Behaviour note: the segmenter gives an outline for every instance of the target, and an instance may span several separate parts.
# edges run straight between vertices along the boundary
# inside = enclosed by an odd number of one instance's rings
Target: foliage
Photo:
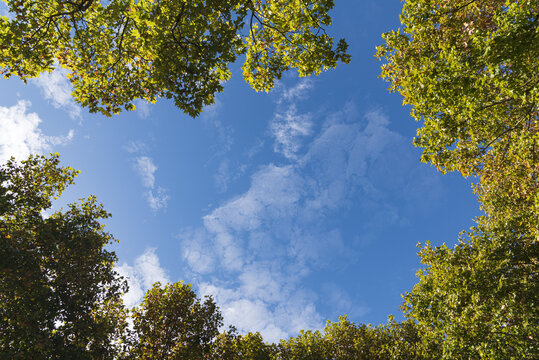
[[[472,0],[448,1],[405,0],[401,18],[403,29],[384,34],[385,44],[378,47],[377,56],[388,61],[383,65],[381,76],[391,83],[390,90],[400,92],[404,98],[403,102],[412,106],[412,116],[422,124],[414,143],[423,148],[422,160],[431,163],[444,172],[458,169],[464,176],[477,175],[481,182],[474,187],[483,209],[489,217],[489,226],[501,226],[524,229],[535,239],[539,238],[539,186],[538,182],[539,164],[539,32],[539,2],[531,0]]]
[[[191,290],[191,286],[180,282],[163,286],[159,283],[155,283],[152,289],[148,290],[143,301],[133,312],[132,317],[135,336],[133,345],[130,351],[130,358],[137,359],[200,359],[209,356],[212,341],[218,334],[218,330],[222,323],[222,317],[211,297],[207,297],[203,303],[198,298],[195,293]]]
[[[505,229],[511,231],[514,239],[525,243],[530,246],[539,240],[539,184],[538,180],[539,168],[539,134],[536,129],[534,134],[523,132],[520,138],[507,139],[506,144],[508,148],[507,152],[499,152],[493,151],[485,156],[481,175],[480,182],[474,186],[474,191],[478,196],[482,209],[488,217],[478,220],[487,231],[496,233]]]
[[[405,0],[401,19],[403,29],[384,34],[385,44],[378,48],[377,56],[386,60],[381,76],[391,83],[390,90],[400,92],[404,103],[412,106],[412,116],[422,124],[414,143],[423,148],[422,160],[431,163],[443,172],[457,170],[465,176],[476,175],[480,181],[473,187],[485,214],[477,219],[477,226],[462,235],[455,248],[426,246],[419,253],[425,267],[419,274],[420,280],[411,292],[406,294],[403,309],[408,317],[417,322],[423,341],[442,358],[453,359],[483,358],[494,359],[538,358],[539,350],[537,344],[539,318],[536,305],[539,229],[539,132],[539,26],[539,2],[532,0],[434,0]]]
[[[259,333],[238,335],[234,329],[218,334],[223,319],[211,297],[201,302],[188,284],[155,285],[132,314],[133,330],[125,327],[126,312],[118,299],[124,285],[112,270],[114,255],[102,249],[111,238],[96,220],[108,216],[93,198],[46,218],[40,214],[76,175],[72,168],[59,169],[57,158],[31,158],[20,166],[12,161],[0,169],[0,258],[4,259],[0,274],[0,350],[10,358],[113,358],[123,345],[122,356],[129,358],[295,360],[310,359],[538,359],[538,255],[539,223],[538,146],[539,2],[532,0],[406,0],[402,11],[403,29],[385,34],[385,42],[376,55],[387,60],[381,75],[404,97],[404,103],[412,106],[412,116],[422,123],[414,143],[423,148],[422,159],[444,172],[454,170],[480,178],[474,188],[486,216],[477,217],[477,226],[462,234],[455,247],[425,245],[419,253],[424,268],[419,272],[419,282],[404,297],[403,311],[408,320],[375,327],[351,323],[344,316],[321,331],[305,331],[276,345],[265,343]],[[5,47],[0,51],[5,74],[29,77],[51,68],[56,61],[71,70],[77,99],[93,111],[116,112],[136,98],[175,97],[178,106],[195,116],[230,75],[227,65],[245,52],[244,76],[258,90],[267,90],[288,67],[296,67],[303,76],[348,60],[343,42],[336,49],[322,30],[330,21],[327,13],[333,2],[273,1],[222,2],[214,1],[177,2],[117,0],[105,5],[89,0],[78,3],[10,1],[12,12],[22,18],[4,19],[0,32],[4,44],[12,44],[15,57]],[[248,35],[237,37],[249,19]]]
[[[268,344],[264,342],[262,337],[259,332],[253,333],[249,333],[245,335],[238,335],[234,328],[230,328],[228,331],[220,333],[212,345],[211,356],[209,357],[213,360],[266,360],[275,359],[277,352],[277,347],[273,344]]]
[[[434,248],[428,245],[420,251],[421,259],[426,268],[419,272],[420,281],[411,292],[406,294],[403,309],[408,317],[415,319],[422,330],[421,335],[425,341],[439,344],[442,352],[439,358],[452,359],[535,359],[539,353],[537,342],[539,317],[537,302],[539,287],[536,277],[538,248],[536,243],[529,243],[515,238],[511,231],[488,232],[484,226],[480,225],[463,235],[459,243],[452,249],[442,246]]]
[[[0,352],[3,359],[49,359],[53,358],[74,359],[112,358],[116,352],[112,342],[118,339],[125,326],[125,315],[120,295],[126,288],[113,269],[116,258],[114,254],[102,248],[113,240],[103,229],[98,220],[109,216],[93,197],[69,206],[69,210],[65,212],[56,211],[48,217],[41,214],[51,207],[51,200],[59,196],[66,186],[72,183],[77,172],[70,168],[61,168],[56,154],[50,158],[32,157],[18,165],[13,158],[0,168],[0,256],[2,260],[0,270]]]
[[[6,78],[15,75],[25,80],[51,70],[58,65],[69,70],[75,99],[92,112],[100,112],[108,116],[119,113],[122,107],[128,110],[134,109],[133,99],[142,99],[153,102],[159,97],[174,98],[176,105],[191,116],[199,115],[204,105],[213,103],[215,93],[223,90],[223,82],[230,78],[229,64],[235,61],[239,55],[246,54],[243,72],[245,80],[256,90],[268,91],[285,70],[296,68],[300,76],[308,76],[336,66],[338,61],[349,62],[350,56],[346,53],[347,43],[341,39],[335,47],[333,40],[324,30],[332,23],[328,12],[333,6],[333,0],[247,0],[193,0],[189,1],[151,0],[113,0],[104,2],[96,0],[41,0],[37,1],[6,0],[11,15],[0,20],[0,65]]]
[[[382,77],[391,83],[390,90],[401,92],[404,104],[412,105],[412,116],[423,124],[414,143],[424,149],[422,159],[435,165],[442,170],[458,170],[467,175],[481,169],[484,158],[489,151],[506,152],[522,137],[537,141],[539,89],[539,31],[537,26],[539,9],[539,3],[534,0],[469,0],[449,1],[405,0],[401,18],[403,29],[384,34],[385,44],[378,47],[377,56],[387,61],[382,70]]]
[[[435,358],[426,353],[425,348],[419,335],[418,329],[413,321],[406,321],[399,324],[390,318],[390,323],[385,326],[373,327],[369,325],[351,323],[345,316],[340,318],[336,323],[328,321],[323,333],[319,331],[302,331],[299,336],[280,341],[279,352],[276,358],[280,360],[294,360],[337,359],[341,360],[398,359],[426,359]]]

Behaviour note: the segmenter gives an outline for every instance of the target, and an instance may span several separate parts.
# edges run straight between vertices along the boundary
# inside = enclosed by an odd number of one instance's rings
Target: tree
[[[190,286],[179,283],[169,284],[162,287],[160,283],[155,283],[152,289],[148,290],[143,301],[133,312],[132,317],[135,338],[131,340],[132,345],[129,354],[129,358],[136,359],[201,359],[209,356],[213,339],[219,334],[218,330],[222,323],[222,317],[212,298],[208,296],[202,304]]]
[[[66,212],[57,211],[48,216],[43,213],[51,208],[51,201],[59,197],[67,185],[72,184],[78,172],[68,167],[60,167],[58,154],[50,157],[33,156],[19,164],[13,158],[0,168],[0,307],[0,359],[112,359],[117,358],[148,359],[161,358],[199,359],[210,354],[212,343],[222,323],[222,317],[210,296],[203,302],[199,301],[189,285],[178,283],[166,285],[163,289],[158,282],[146,293],[143,303],[130,313],[125,308],[121,297],[127,290],[127,284],[114,270],[116,255],[103,248],[115,239],[105,232],[99,221],[110,216],[93,196],[70,206]],[[127,325],[128,315],[133,320],[132,330]]]
[[[388,324],[381,326],[377,328],[379,338],[378,343],[381,343],[380,358],[409,360],[408,359],[419,359],[423,360],[432,359],[439,359],[440,349],[439,344],[431,341],[429,337],[422,334],[422,329],[414,319],[407,319],[401,322],[396,322],[391,315],[388,320]]]
[[[113,270],[115,254],[103,249],[113,239],[98,221],[109,216],[93,197],[69,206],[69,210],[65,212],[56,211],[48,217],[42,213],[51,207],[51,200],[58,197],[67,185],[72,184],[77,171],[59,166],[58,156],[54,155],[49,158],[32,156],[18,165],[13,158],[0,168],[0,291],[0,351],[2,359],[112,359],[116,352],[114,342],[118,340],[126,324],[121,295],[126,289],[126,285]]]
[[[223,90],[223,82],[231,77],[229,65],[241,55],[246,54],[243,72],[245,80],[256,90],[268,91],[285,70],[296,68],[300,76],[308,76],[336,66],[338,61],[349,62],[350,57],[346,52],[347,44],[342,38],[335,47],[325,30],[332,22],[328,12],[333,6],[333,0],[226,0],[113,0],[105,2],[94,0],[42,0],[36,1],[7,0],[11,16],[0,21],[0,66],[5,77],[15,75],[25,80],[51,70],[58,65],[69,70],[75,99],[92,112],[100,112],[108,116],[119,113],[122,107],[128,110],[134,109],[133,99],[142,99],[153,102],[159,97],[174,98],[176,105],[191,116],[199,115],[204,105],[213,103],[215,93]]]
[[[274,344],[268,344],[264,342],[262,337],[258,332],[254,333],[249,333],[245,335],[238,335],[235,328],[231,327],[228,331],[220,333],[213,343],[211,353],[210,359],[215,360],[268,360],[275,359],[278,353],[277,348]]]
[[[388,61],[383,65],[381,76],[391,83],[390,90],[400,92],[404,98],[403,102],[412,106],[412,116],[423,124],[414,141],[416,145],[423,148],[422,161],[431,163],[444,172],[458,170],[465,176],[478,175],[481,182],[474,187],[484,210],[488,215],[490,226],[502,226],[525,227],[533,240],[539,238],[539,144],[539,27],[539,2],[531,0],[474,0],[448,1],[405,0],[401,19],[404,29],[384,34],[386,43],[378,48],[377,56]]]
[[[374,327],[362,324],[355,324],[347,320],[345,315],[335,322],[328,321],[323,332],[317,331],[302,331],[299,336],[280,341],[278,353],[276,359],[283,360],[312,360],[317,359],[362,360],[377,359],[381,360],[398,359],[434,359],[433,352],[428,350],[419,334],[419,329],[413,321],[407,321],[400,323],[395,322],[391,317],[388,325]]]
[[[419,281],[410,293],[406,293],[403,308],[407,317],[417,321],[421,336],[426,343],[437,344],[440,350],[438,358],[449,359],[536,359],[539,352],[539,347],[537,342],[539,317],[537,306],[537,293],[539,293],[539,283],[537,279],[537,241],[530,250],[527,242],[518,241],[510,231],[500,231],[493,233],[483,226],[479,225],[471,231],[463,234],[458,244],[452,249],[444,245],[434,248],[428,245],[419,252],[425,268],[419,272]]]
[[[412,116],[423,124],[414,143],[423,148],[422,160],[433,164],[443,171],[460,170],[464,175],[475,174],[482,169],[485,157],[494,152],[510,153],[511,149],[536,153],[538,121],[539,84],[539,40],[538,23],[539,3],[534,0],[455,0],[405,0],[401,18],[403,29],[383,34],[386,43],[378,48],[377,56],[386,60],[381,76],[391,83],[390,90],[400,92],[404,103],[412,106]],[[518,144],[528,144],[520,149]]]
[[[441,358],[454,359],[482,358],[495,359],[537,358],[539,351],[537,344],[539,318],[536,295],[539,291],[537,277],[539,258],[539,182],[539,145],[539,33],[538,28],[539,2],[532,0],[460,0],[405,0],[401,19],[404,28],[383,35],[387,43],[378,48],[377,56],[387,61],[382,70],[382,77],[391,83],[390,90],[401,92],[404,104],[412,105],[412,116],[422,124],[414,143],[423,148],[422,160],[431,163],[443,172],[457,170],[464,176],[475,175],[480,178],[474,189],[485,215],[476,218],[477,226],[462,234],[455,248],[426,246],[419,253],[425,268],[419,272],[419,283],[405,297],[403,308],[407,317],[417,323],[422,338]]]

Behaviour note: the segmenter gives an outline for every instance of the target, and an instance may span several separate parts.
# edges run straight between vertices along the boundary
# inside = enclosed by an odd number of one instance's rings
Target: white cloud
[[[130,141],[126,146],[125,144],[124,149],[128,152],[132,154],[143,153],[147,151],[147,146],[144,142],[140,141]]]
[[[283,88],[280,98],[277,103],[284,101],[294,101],[304,99],[307,95],[308,92],[312,89],[314,84],[312,79],[306,78],[300,81],[299,81],[297,85],[293,87],[289,88]]]
[[[30,80],[41,89],[45,98],[52,101],[53,106],[56,108],[65,108],[69,113],[71,118],[81,119],[81,110],[80,106],[76,104],[71,95],[73,89],[71,84],[67,78],[68,71],[62,68],[58,68],[51,72],[44,72],[37,78]]]
[[[143,185],[148,188],[153,188],[155,185],[155,173],[158,167],[154,164],[152,159],[146,156],[140,156],[135,159],[136,163],[135,164],[135,168],[141,178]]]
[[[155,191],[151,189],[146,193],[146,197],[149,205],[152,210],[155,211],[161,210],[166,208],[168,204],[169,198],[168,193],[167,195],[167,190],[161,187],[157,187]]]
[[[302,191],[298,183],[302,180],[295,173],[292,166],[281,166],[269,165],[264,167],[252,176],[251,188],[243,195],[228,202],[215,210],[210,214],[204,217],[204,224],[209,231],[215,233],[222,233],[227,231],[228,229],[236,231],[248,231],[260,227],[262,217],[269,215],[273,217],[277,217],[291,215],[294,205],[298,201]]]
[[[230,168],[228,159],[225,159],[221,161],[221,162],[216,173],[215,175],[214,173],[214,181],[216,186],[220,192],[226,192],[231,176]]]
[[[13,156],[18,160],[22,160],[26,158],[31,154],[36,153],[40,154],[51,150],[52,146],[64,145],[71,141],[75,132],[71,129],[68,134],[64,136],[50,136],[44,135],[39,126],[42,121],[36,113],[27,113],[27,109],[31,103],[27,101],[20,101],[12,107],[0,107],[0,162],[3,163]]]
[[[312,115],[308,113],[303,114],[298,113],[296,105],[297,101],[306,97],[308,91],[312,88],[313,84],[311,80],[307,79],[301,81],[294,87],[288,89],[284,88],[281,92],[277,103],[280,105],[286,102],[286,106],[276,112],[270,124],[270,131],[274,138],[274,151],[280,153],[290,159],[296,159],[296,153],[301,149],[303,139],[311,134],[313,129],[313,124]]]
[[[293,334],[297,334],[301,329],[320,329],[323,320],[316,311],[315,306],[312,300],[315,295],[299,290],[291,290],[283,288],[279,283],[279,302],[268,300],[265,296],[268,291],[261,291],[253,295],[246,295],[243,288],[232,288],[224,286],[218,286],[208,283],[203,283],[200,287],[200,295],[213,295],[227,324],[234,325],[240,332],[259,331],[266,342],[276,342]],[[258,282],[255,277],[253,282]]]
[[[292,105],[283,113],[277,113],[270,125],[270,129],[275,139],[274,150],[281,153],[286,157],[292,159],[296,158],[296,153],[300,150],[302,138],[311,134],[313,125],[312,122],[312,116],[309,114],[297,114],[296,106]]]
[[[221,279],[234,279],[224,286],[209,282],[201,287],[202,293],[215,295],[226,322],[245,332],[255,330],[261,332],[266,341],[275,341],[295,333],[304,328],[319,328],[323,322],[317,311],[313,299],[306,291],[299,288],[299,283],[309,272],[308,262],[316,262],[321,254],[316,249],[322,246],[330,258],[333,251],[341,251],[327,234],[322,235],[325,241],[314,235],[316,227],[311,235],[295,224],[301,216],[301,200],[307,195],[303,190],[304,181],[293,166],[282,166],[268,165],[253,175],[250,188],[245,194],[226,203],[204,217],[204,228],[185,232],[179,237],[182,241],[183,256],[192,271],[199,276],[217,271]]]
[[[150,208],[155,212],[166,208],[170,198],[167,193],[167,189],[160,186],[156,186],[155,174],[158,168],[150,157],[146,156],[139,156],[134,159],[134,169],[139,174],[143,186],[147,189],[144,194]],[[125,148],[129,153],[138,153],[146,150],[146,146],[144,143],[131,141]]]
[[[214,252],[208,250],[211,245],[207,231],[203,228],[195,230],[189,229],[185,229],[179,237],[182,239],[182,257],[188,264],[192,271],[199,274],[207,274],[214,270],[214,265],[216,261],[216,257]]]
[[[317,298],[302,284],[313,271],[322,269],[336,259],[343,260],[355,251],[337,229],[326,226],[328,216],[352,206],[350,198],[372,206],[370,216],[398,223],[402,217],[398,209],[387,205],[385,191],[389,186],[404,190],[409,182],[415,183],[417,175],[405,165],[416,161],[407,158],[406,141],[401,135],[390,130],[388,118],[379,111],[369,111],[359,120],[353,106],[348,102],[342,110],[327,116],[318,133],[314,135],[309,115],[298,114],[293,104],[289,106],[290,116],[280,111],[272,120],[274,144],[287,158],[287,164],[261,166],[251,177],[249,189],[235,198],[230,199],[203,217],[203,225],[197,229],[184,230],[180,235],[183,259],[195,278],[203,279],[203,283],[200,287],[202,294],[213,294],[223,313],[226,323],[236,326],[241,332],[260,331],[268,342],[296,334],[301,329],[323,327],[322,318],[316,309]],[[282,99],[298,99],[311,85],[302,85],[287,93]],[[405,164],[390,176],[385,168],[386,158]],[[339,293],[343,300],[338,306],[349,310],[352,300],[343,290]],[[354,314],[362,317],[369,309],[362,305]],[[373,221],[372,217],[357,220],[365,224]],[[314,136],[307,144],[301,144],[308,136]]]
[[[155,282],[160,282],[163,284],[170,282],[170,281],[165,271],[160,265],[159,259],[155,252],[155,249],[152,248],[147,250],[136,259],[133,266],[129,265],[125,262],[120,266],[116,267],[116,270],[119,274],[127,279],[129,286],[129,291],[124,296],[124,304],[128,307],[132,307],[138,304],[142,299],[146,291],[151,288]]]
[[[153,249],[148,249],[140,256],[136,259],[135,263],[135,267],[141,276],[143,282],[143,286],[147,289],[151,287],[155,282],[167,283],[169,280],[164,270],[160,266],[159,259],[155,253],[155,249],[151,248]]]
[[[123,301],[125,305],[129,308],[136,306],[142,299],[144,295],[145,291],[142,284],[138,274],[135,268],[131,266],[124,262],[121,266],[117,266],[115,269],[118,274],[126,279],[129,287],[128,292],[123,295]]]

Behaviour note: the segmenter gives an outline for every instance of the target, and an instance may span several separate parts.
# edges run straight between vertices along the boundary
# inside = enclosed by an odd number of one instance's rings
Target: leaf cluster
[[[69,78],[73,84],[75,100],[93,112],[99,112],[107,116],[135,108],[133,101],[139,98],[154,103],[158,97],[172,98],[180,109],[195,118],[202,110],[203,106],[214,102],[215,93],[223,91],[223,83],[231,77],[229,67],[240,55],[247,54],[243,68],[245,80],[256,90],[268,91],[287,69],[296,68],[301,76],[308,76],[336,66],[338,61],[349,62],[350,56],[346,53],[347,43],[341,39],[336,46],[324,30],[332,23],[328,13],[334,5],[332,0],[247,0],[190,0],[113,0],[105,2],[94,0],[62,0],[44,1],[4,0],[8,5],[11,16],[0,19],[0,67],[5,78],[15,75],[25,80],[60,66],[69,70]]]
[[[401,17],[402,29],[384,34],[385,44],[378,47],[377,57],[386,61],[382,68],[381,76],[390,83],[390,90],[400,92],[404,103],[412,106],[412,116],[422,123],[415,141],[416,145],[423,148],[422,160],[430,163],[443,171],[459,170],[466,176],[481,171],[484,156],[499,143],[510,137],[519,137],[522,132],[537,134],[539,90],[539,33],[538,26],[539,3],[531,0],[471,0],[449,1],[406,0]]]

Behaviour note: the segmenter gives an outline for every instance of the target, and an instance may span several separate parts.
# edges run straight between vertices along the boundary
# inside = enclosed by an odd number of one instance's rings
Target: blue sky
[[[338,38],[344,35],[349,43],[352,62],[315,78],[300,79],[293,73],[286,74],[270,94],[253,92],[241,79],[241,64],[233,64],[233,76],[217,99],[197,120],[188,117],[164,99],[153,105],[140,102],[137,111],[110,118],[90,114],[71,100],[69,84],[59,71],[24,84],[16,79],[0,81],[0,161],[15,155],[20,160],[32,153],[60,152],[62,163],[83,171],[56,207],[94,193],[112,215],[106,227],[121,243],[112,246],[119,258],[118,270],[130,279],[131,290],[124,298],[129,305],[136,304],[153,281],[180,281],[191,283],[200,295],[213,294],[227,322],[242,331],[260,331],[268,342],[297,334],[300,329],[319,329],[328,321],[346,313],[352,321],[375,324],[384,323],[389,314],[399,315],[400,294],[412,288],[419,263],[416,244],[430,240],[433,244],[454,243],[460,231],[469,228],[479,209],[469,181],[455,174],[441,175],[434,168],[419,162],[420,151],[411,144],[417,126],[397,95],[386,92],[387,85],[378,77],[380,64],[373,56],[382,32],[397,28],[401,2],[388,1],[338,1],[333,13],[334,25],[329,32]]]

